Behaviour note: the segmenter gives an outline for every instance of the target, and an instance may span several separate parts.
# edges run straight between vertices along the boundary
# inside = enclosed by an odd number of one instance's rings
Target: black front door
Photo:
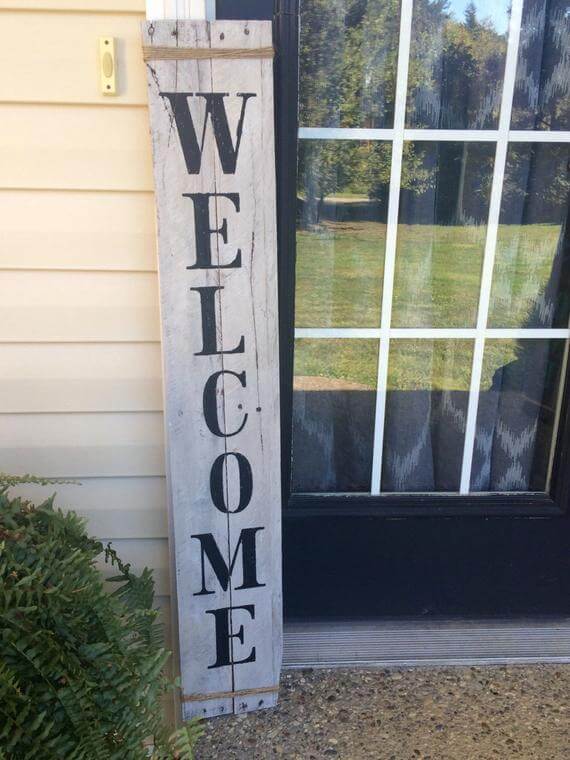
[[[561,0],[499,0],[490,17],[483,2],[420,0],[301,0],[299,45],[296,2],[276,3],[276,77],[280,258],[280,304],[282,364],[285,610],[287,618],[561,615],[570,611],[569,423],[566,387],[570,305],[568,210],[570,150],[570,72],[568,68],[568,21]],[[218,1],[219,18],[230,4],[235,19],[237,5]],[[251,18],[251,9],[240,3],[241,13]]]

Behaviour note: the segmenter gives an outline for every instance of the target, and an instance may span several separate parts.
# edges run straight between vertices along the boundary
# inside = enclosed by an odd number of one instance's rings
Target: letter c
[[[222,370],[214,373],[209,377],[205,384],[203,394],[203,411],[205,420],[210,432],[219,437],[231,437],[237,435],[244,428],[249,414],[245,413],[241,424],[234,432],[223,432],[220,427],[217,410],[216,398],[217,384],[219,377],[225,374],[234,376],[238,379],[242,387],[246,388],[246,373],[244,371],[239,374],[229,370]]]

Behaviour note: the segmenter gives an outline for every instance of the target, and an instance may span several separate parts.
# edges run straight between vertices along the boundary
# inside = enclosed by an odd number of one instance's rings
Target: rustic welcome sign
[[[168,471],[171,508],[171,536],[174,552],[184,717],[218,715],[270,706],[276,704],[282,646],[280,495],[274,133],[273,116],[272,34],[270,22],[232,22],[156,21],[143,24],[143,53],[147,68],[157,210]]]

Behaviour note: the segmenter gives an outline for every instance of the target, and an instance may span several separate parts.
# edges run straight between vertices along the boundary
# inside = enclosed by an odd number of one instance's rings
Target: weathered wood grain
[[[167,443],[167,461],[175,558],[184,717],[241,712],[275,704],[278,692],[266,690],[278,685],[282,646],[276,246],[272,78],[272,61],[267,59],[150,61],[147,65],[157,208]],[[244,113],[242,137],[234,173],[223,170],[210,119],[205,127],[200,172],[189,174],[170,100],[158,93],[228,93],[224,101],[232,140],[237,145],[237,126]],[[143,44],[169,47],[256,48],[271,46],[271,24],[264,22],[161,22],[143,24]],[[202,588],[202,541],[191,537],[211,535],[229,568],[244,531],[254,532],[256,583],[244,588],[244,559],[239,550],[226,590],[208,560],[204,558],[204,584],[211,593],[196,595]],[[227,224],[227,242],[218,234],[210,235],[213,267],[187,269],[197,263],[194,206],[187,193],[217,193],[210,201],[212,229]],[[233,664],[217,667],[214,611],[230,606],[230,632],[237,634],[243,625],[243,642],[234,635],[229,641]],[[218,353],[201,355],[204,340],[203,295],[191,288],[218,287],[214,297]],[[215,435],[204,416],[203,395],[206,382],[218,372],[215,403],[219,428],[232,436]],[[215,507],[209,483],[214,460],[225,456],[222,491],[228,511]],[[240,482],[236,455],[247,458],[253,475],[251,498],[238,510]],[[187,102],[199,135],[206,115],[205,98],[188,96]],[[240,249],[242,265],[229,268]],[[218,694],[216,698],[195,700],[195,695]],[[239,194],[239,213],[236,201],[220,195]],[[242,93],[251,93],[245,105]],[[243,351],[229,352],[243,344]]]

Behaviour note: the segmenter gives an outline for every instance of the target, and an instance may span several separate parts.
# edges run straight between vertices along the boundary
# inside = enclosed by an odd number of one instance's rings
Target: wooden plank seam
[[[249,59],[274,58],[274,51],[273,47],[263,47],[251,49],[236,48],[230,49],[208,49],[186,48],[174,48],[162,46],[142,46],[143,61],[160,60],[205,60],[217,58],[220,59]]]
[[[218,699],[233,698],[266,693],[277,693],[279,690],[279,685],[274,686],[254,688],[219,692],[203,694],[183,695],[181,697],[181,701],[186,702],[204,701]]]

